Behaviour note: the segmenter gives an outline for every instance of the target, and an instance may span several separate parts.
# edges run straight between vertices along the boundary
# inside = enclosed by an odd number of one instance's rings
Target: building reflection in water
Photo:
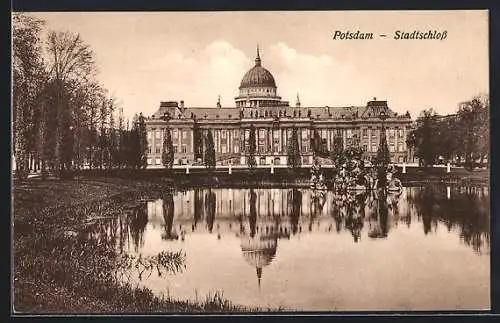
[[[256,210],[257,194],[252,188],[249,193],[249,207],[250,211],[248,218],[250,231],[247,235],[244,231],[240,231],[240,245],[243,256],[247,263],[254,267],[255,266],[259,288],[261,281],[263,268],[271,263],[276,254],[278,239],[278,235],[279,217],[265,217],[257,223],[257,212]]]
[[[394,229],[400,224],[408,228],[417,218],[417,223],[421,222],[425,236],[435,232],[438,222],[444,224],[449,230],[457,229],[460,240],[478,252],[489,251],[490,238],[489,217],[489,199],[487,190],[464,191],[460,188],[452,190],[450,198],[444,188],[427,187],[425,188],[405,188],[402,193],[354,193],[346,195],[339,195],[329,192],[324,196],[316,196],[311,190],[294,188],[286,189],[197,189],[180,192],[166,192],[161,199],[150,201],[139,206],[130,213],[128,223],[135,250],[140,249],[145,229],[147,223],[164,227],[162,238],[166,240],[179,240],[189,239],[189,234],[202,233],[213,234],[215,238],[223,240],[225,235],[232,235],[240,239],[240,245],[245,261],[255,268],[259,284],[262,278],[263,268],[270,265],[276,256],[279,239],[289,239],[296,235],[350,232],[354,243],[360,242],[363,236],[373,239],[390,239],[390,230]]]

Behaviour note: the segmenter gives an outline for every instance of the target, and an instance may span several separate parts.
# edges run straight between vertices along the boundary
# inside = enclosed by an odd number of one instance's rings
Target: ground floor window
[[[161,162],[160,158],[155,158],[155,163],[156,165],[160,165],[161,163]]]
[[[260,159],[260,163],[261,165],[265,165],[266,164],[266,160],[265,157],[261,157]]]
[[[150,165],[152,164],[152,158],[148,158],[147,160],[147,164]]]
[[[281,158],[277,157],[275,158],[274,159],[274,164],[276,165],[280,165],[280,159]]]

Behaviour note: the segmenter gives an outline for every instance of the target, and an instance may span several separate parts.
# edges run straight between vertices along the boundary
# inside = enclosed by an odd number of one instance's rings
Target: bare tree
[[[69,138],[73,138],[73,123],[71,111],[73,107],[71,105],[69,83],[85,85],[93,77],[96,71],[93,57],[93,53],[89,46],[81,40],[80,35],[67,32],[50,32],[47,40],[48,60],[48,67],[50,80],[53,84],[52,88],[53,102],[57,123],[55,131],[55,154],[56,158],[55,163],[56,169],[62,173],[66,169],[71,167],[72,156],[70,152],[73,152],[72,142]]]

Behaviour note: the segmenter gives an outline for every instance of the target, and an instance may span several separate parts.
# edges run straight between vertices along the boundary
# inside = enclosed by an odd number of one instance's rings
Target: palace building
[[[242,78],[233,107],[222,107],[219,99],[213,107],[191,107],[183,102],[171,101],[161,102],[159,108],[153,115],[146,118],[147,135],[149,147],[147,162],[149,168],[163,167],[161,159],[164,135],[166,130],[170,130],[174,148],[174,165],[203,165],[203,139],[210,130],[212,134],[216,156],[216,164],[221,165],[247,163],[251,127],[255,128],[256,147],[255,158],[258,165],[287,165],[287,144],[291,137],[293,128],[297,129],[302,164],[312,164],[314,154],[311,140],[314,136],[321,138],[321,144],[325,151],[332,151],[335,137],[341,137],[344,147],[357,143],[365,150],[368,158],[375,155],[378,148],[382,123],[385,130],[392,163],[402,163],[410,160],[406,143],[406,139],[411,127],[411,119],[409,113],[400,116],[389,108],[386,101],[373,99],[364,106],[345,106],[341,107],[323,106],[303,106],[297,94],[295,105],[291,105],[279,96],[275,79],[269,70],[263,66],[258,47],[255,64]]]

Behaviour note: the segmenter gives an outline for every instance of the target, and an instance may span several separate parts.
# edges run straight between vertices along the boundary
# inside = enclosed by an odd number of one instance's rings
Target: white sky
[[[455,112],[458,103],[480,93],[487,93],[489,80],[488,51],[488,11],[411,11],[403,12],[347,11],[305,12],[165,12],[37,13],[36,16],[45,20],[47,29],[80,33],[83,39],[94,49],[100,80],[114,95],[123,108],[126,118],[142,111],[146,116],[156,112],[160,101],[183,100],[187,106],[215,106],[219,94],[223,106],[233,106],[240,82],[245,72],[253,66],[257,43],[261,49],[262,64],[274,75],[278,88],[278,94],[293,105],[298,91],[303,106],[322,106],[363,105],[372,98],[387,100],[390,107],[399,114],[409,111],[414,119],[422,109],[431,107],[443,114]],[[392,36],[396,30],[412,31],[447,30],[448,37],[445,41],[427,40],[394,40]],[[331,40],[335,30],[358,31],[384,33],[389,37],[372,40]]]

